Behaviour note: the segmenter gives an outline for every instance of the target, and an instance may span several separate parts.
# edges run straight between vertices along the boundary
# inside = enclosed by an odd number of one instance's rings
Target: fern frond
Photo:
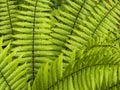
[[[33,86],[33,90],[71,90],[104,90],[113,88],[117,88],[117,90],[119,90],[119,84],[120,80],[119,78],[120,68],[119,64],[120,64],[119,52],[115,49],[114,48],[112,49],[104,47],[95,47],[94,50],[90,50],[86,52],[82,51],[78,51],[75,56],[75,52],[72,54],[74,54],[71,58],[75,63],[71,69],[71,65],[70,64],[64,73],[61,69],[56,70],[58,69],[56,68],[63,68],[61,64],[59,67],[62,58],[58,59],[58,60],[53,62],[48,69],[48,64],[44,67],[39,69],[39,73],[38,73],[34,83]],[[115,53],[113,54],[112,52],[114,51]],[[59,76],[60,75],[60,78],[58,78]],[[61,73],[63,74],[59,74],[60,73]]]
[[[63,61],[62,57],[62,53],[57,60],[52,62],[50,65],[50,68],[48,64],[48,63],[43,67],[39,69],[38,73],[32,87],[32,90],[47,90],[45,89],[49,88],[49,86],[50,86],[60,79],[62,78],[63,71],[62,68],[63,68],[62,65],[62,59]]]
[[[26,90],[27,88],[27,86],[26,86],[28,78],[27,79],[26,72],[26,66],[25,62],[23,65],[20,65],[20,62],[22,58],[21,57],[14,59],[14,57],[16,53],[16,51],[15,51],[10,54],[7,53],[10,51],[8,51],[10,48],[10,43],[6,48],[1,50],[0,53],[0,89],[3,90]],[[2,46],[0,42],[0,48],[2,48]],[[1,43],[2,41],[0,40]]]
[[[52,3],[51,4],[50,0],[24,0],[23,2],[18,5],[18,9],[17,11],[18,15],[16,17],[18,21],[14,24],[17,26],[13,29],[16,31],[16,34],[13,36],[15,40],[12,43],[15,48],[13,48],[13,50],[19,47],[19,49],[17,55],[18,56],[24,53],[23,58],[23,62],[27,62],[28,74],[31,83],[33,81],[40,66],[42,66],[47,62],[52,62],[50,61],[54,60],[54,55],[58,53],[56,52],[54,52],[54,48],[58,48],[53,46],[51,41],[47,40],[50,38],[51,38],[49,34],[51,33],[52,21],[50,18],[52,17],[51,13],[52,9],[50,6]]]
[[[63,5],[66,7],[62,10],[58,10],[58,15],[56,16],[59,21],[56,25],[57,26],[53,29],[53,33],[50,35],[54,38],[51,39],[54,44],[60,47],[61,47],[61,51],[58,48],[58,52],[63,52],[65,55],[66,56],[67,56],[69,52],[69,56],[71,52],[74,49],[80,49],[87,46],[89,40],[90,41],[93,37],[93,39],[96,37],[102,38],[103,41],[111,38],[111,41],[114,41],[115,38],[119,36],[119,27],[118,29],[119,22],[119,18],[120,12],[119,14],[120,4],[119,6],[120,1],[118,0],[110,1],[109,3],[103,0],[97,4],[96,3],[96,2],[90,0],[86,1],[87,0],[83,1],[77,0],[73,2],[70,0],[68,0],[69,5]],[[64,58],[65,62],[69,62],[69,57],[66,57]],[[109,35],[110,37],[107,36]]]
[[[5,41],[3,45],[7,45],[10,40],[12,40],[12,36],[14,33],[14,29],[13,31],[14,25],[16,12],[15,8],[17,7],[14,5],[15,1],[13,0],[14,1],[4,0],[0,0],[0,36],[4,36],[4,41]]]
[[[83,21],[83,20],[87,20],[87,16],[91,16],[91,13],[90,13],[94,8],[95,6],[96,8],[95,2],[90,0],[77,0],[73,1],[71,0],[67,0],[67,4],[64,4],[62,9],[59,9],[55,11],[54,10],[55,16],[58,21],[55,25],[56,26],[52,29],[53,31],[50,35],[53,37],[50,39],[53,43],[55,45],[59,47],[61,47],[55,50],[59,52],[59,54],[61,53],[63,49],[67,49],[67,45],[71,45],[71,43],[75,44],[76,45],[80,48],[83,44],[87,43],[87,38],[88,40],[91,36],[88,33],[92,31],[89,30],[88,28],[86,32],[89,32],[87,33],[83,32],[81,32],[83,31],[79,29],[79,25],[81,25],[82,27]],[[79,34],[82,35],[81,37],[76,34],[77,30],[80,31]],[[69,62],[68,59],[63,59],[66,61],[64,62]],[[76,38],[77,40],[78,41],[73,40],[73,38]],[[73,49],[77,49],[79,48],[75,48]],[[74,36],[76,35],[76,37],[73,37]],[[68,43],[70,44],[67,44]]]

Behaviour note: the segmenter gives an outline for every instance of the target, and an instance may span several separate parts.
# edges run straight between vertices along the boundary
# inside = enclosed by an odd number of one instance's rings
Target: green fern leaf
[[[10,48],[10,43],[6,48],[1,50],[0,55],[0,89],[3,90],[26,90],[27,88],[27,86],[26,86],[28,78],[27,79],[26,72],[26,64],[24,63],[23,65],[19,65],[22,59],[21,57],[14,59],[16,57],[14,57],[16,53],[16,51],[15,51],[10,54],[7,53],[10,51],[8,51]],[[2,49],[2,46],[0,42],[0,46]],[[0,40],[1,43],[3,41],[1,40]]]
[[[62,64],[62,59],[63,61],[62,53],[57,60],[53,61],[50,65],[50,68],[48,64],[48,63],[43,67],[39,69],[38,73],[32,87],[32,90],[46,90],[52,85],[60,79],[61,79],[63,75],[62,76],[63,72],[62,67],[63,69]]]
[[[52,25],[53,24],[51,18],[52,18],[51,11],[52,13],[52,8],[49,6],[53,3],[50,2],[50,0],[24,0],[23,2],[18,5],[17,15],[16,16],[17,22],[15,22],[15,25],[14,30],[16,33],[17,34],[13,35],[14,40],[12,43],[13,46],[15,46],[11,49],[13,50],[17,48],[19,48],[18,52],[16,55],[16,56],[23,55],[22,63],[23,62],[27,62],[27,70],[28,76],[30,80],[28,81],[32,83],[36,75],[39,68],[39,67],[43,66],[46,62],[51,62],[55,58],[57,57],[53,57],[58,53],[54,51],[54,48],[58,48],[54,46],[51,41],[48,40],[52,37],[49,34],[51,33],[51,29]]]
[[[48,69],[48,64],[47,64],[42,68],[40,68],[36,78],[33,85],[33,90],[71,90],[107,90],[111,89],[114,90],[115,87],[118,90],[119,90],[119,81],[120,81],[119,77],[120,69],[119,64],[120,60],[118,51],[114,48],[110,49],[108,46],[108,48],[104,47],[95,47],[94,50],[92,49],[86,52],[87,51],[83,51],[82,54],[79,50],[76,54],[76,59],[72,61],[76,62],[74,63],[72,69],[70,64],[64,73],[62,70],[57,68],[63,68],[61,64],[62,64],[61,60],[62,58],[55,61],[51,63],[50,67]],[[75,53],[73,53],[74,54],[71,58],[71,59],[75,59],[72,57],[75,56]],[[111,53],[114,49],[115,53]],[[107,51],[107,55],[106,53]],[[59,74],[60,73],[62,74]],[[59,77],[61,78],[58,78]]]
[[[53,29],[53,33],[51,33],[52,39],[50,39],[55,45],[61,48],[61,51],[58,47],[58,49],[56,49],[59,53],[63,52],[64,54],[64,62],[69,62],[70,53],[71,53],[73,49],[77,49],[78,50],[82,48],[87,46],[88,42],[92,40],[90,39],[97,37],[101,38],[102,42],[106,40],[111,38],[111,41],[114,41],[117,36],[118,39],[119,33],[119,27],[118,29],[119,21],[119,14],[120,16],[119,9],[119,3],[120,1],[118,0],[110,1],[109,3],[103,0],[98,3],[96,3],[96,1],[87,0],[83,1],[79,0],[74,1],[70,0],[67,0],[67,4],[63,5],[64,7],[64,9],[59,9],[56,11],[55,12],[56,17],[58,21],[58,23],[56,23],[56,27],[54,28]],[[57,11],[57,15],[56,13]],[[109,36],[111,37],[108,37]]]
[[[0,36],[4,36],[4,41],[5,41],[3,45],[6,46],[9,42],[9,41],[13,39],[12,36],[13,34],[14,36],[14,23],[16,19],[15,17],[16,13],[16,9],[15,0],[11,1],[7,0],[0,0]]]

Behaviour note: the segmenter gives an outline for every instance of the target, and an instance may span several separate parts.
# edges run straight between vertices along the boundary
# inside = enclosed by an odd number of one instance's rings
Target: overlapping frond
[[[57,60],[53,61],[50,65],[49,67],[48,63],[43,67],[39,69],[38,73],[32,87],[32,90],[46,90],[52,85],[62,78],[63,74],[62,76],[63,72],[63,68],[62,63],[63,58],[62,53]]]
[[[119,29],[120,21],[120,0],[67,0],[61,7],[55,8],[52,12],[52,0],[22,0],[21,2],[17,0],[0,0],[0,36],[4,36],[4,41],[3,45],[1,40],[0,43],[0,89],[3,90],[27,90],[25,89],[31,90],[32,83],[33,85],[32,89],[35,90],[119,90],[120,88],[119,81],[120,83],[120,56],[119,58],[120,50],[119,43],[120,33]],[[9,55],[8,49],[9,51],[10,45],[8,45],[4,50],[1,45],[5,46],[11,40],[12,47]],[[56,60],[54,59],[62,52],[63,54]],[[23,55],[23,59],[19,58],[15,59],[17,57],[21,55]],[[11,52],[17,49],[18,47],[18,52]],[[27,70],[28,80],[26,74]]]
[[[55,11],[54,11],[56,19],[57,17],[58,22],[56,23],[54,28],[52,29],[53,31],[51,34],[52,38],[51,40],[56,46],[61,47],[56,49],[59,53],[61,53],[63,49],[67,49],[71,43],[78,46],[79,48],[83,46],[82,45],[86,44],[88,39],[92,36],[88,35],[92,32],[91,31],[85,27],[85,32],[82,30],[78,28],[83,25],[83,20],[87,20],[87,16],[91,16],[91,11],[95,9],[93,8],[96,7],[96,3],[95,1],[87,0],[77,0],[73,1],[71,0],[67,0],[67,4],[63,5],[63,8],[61,9],[59,9]],[[64,60],[69,60],[65,58]],[[80,33],[77,33],[78,32]],[[80,35],[82,36],[79,36]]]
[[[63,68],[61,64],[59,67],[62,58],[59,59],[55,61],[48,67],[48,64],[42,68],[39,69],[39,72],[37,76],[33,85],[33,90],[118,90],[120,89],[119,85],[120,79],[120,65],[119,48],[109,47],[95,47],[87,51],[85,50],[75,52],[74,51],[72,55],[71,60],[73,63],[69,65],[65,72],[63,72],[61,68]],[[61,69],[58,69],[59,68]],[[61,78],[58,78],[59,77]]]
[[[80,48],[78,44],[84,43],[82,44],[83,46],[88,43],[85,42],[86,39],[87,41],[91,38],[89,37],[94,38],[94,36],[96,36],[103,39],[103,40],[107,39],[111,39],[111,42],[113,38],[113,42],[119,35],[119,27],[118,29],[119,22],[119,18],[120,12],[119,14],[120,6],[120,1],[118,0],[113,0],[115,1],[110,1],[109,3],[104,1],[100,4],[96,5],[96,7],[92,10],[90,10],[90,11],[92,15],[87,17],[87,19],[85,20],[83,20],[83,24],[78,25],[79,28],[75,30],[74,31],[75,35],[71,35],[70,37],[71,39],[66,41],[69,43],[66,43],[66,47],[70,50],[74,48],[80,49],[78,48]],[[82,37],[83,39],[80,38]]]
[[[118,0],[114,0],[107,2],[104,0],[99,2],[88,0],[77,0],[73,2],[72,0],[67,0],[67,5],[64,5],[64,10],[63,8],[59,10],[59,8],[55,13],[56,17],[58,21],[58,23],[56,23],[56,27],[54,28],[53,29],[53,33],[50,35],[54,38],[51,39],[53,43],[57,46],[61,47],[61,51],[58,47],[57,51],[60,53],[63,52],[65,55],[69,57],[64,57],[64,60],[68,62],[69,62],[69,60],[70,54],[73,49],[80,49],[84,47],[88,44],[88,41],[95,37],[103,38],[101,39],[103,40],[110,39],[114,41],[115,38],[119,36],[119,29],[118,27],[119,23],[119,19],[120,11],[119,13],[120,7],[120,1]]]
[[[4,49],[2,49],[2,40],[0,40],[1,44],[0,42],[0,49],[1,47],[0,52],[0,89],[3,90],[26,90],[27,88],[27,81],[28,79],[26,75],[26,66],[25,62],[23,65],[20,65],[20,62],[22,58],[21,57],[14,59],[14,57],[16,53],[16,51],[15,51],[10,54],[7,53],[9,53],[10,45],[10,44]]]

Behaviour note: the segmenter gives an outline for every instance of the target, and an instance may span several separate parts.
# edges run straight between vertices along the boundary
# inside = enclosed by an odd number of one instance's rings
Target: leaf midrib
[[[82,3],[82,6],[81,4],[77,14],[74,22],[72,26],[71,31],[69,35],[73,35],[73,32],[75,27],[77,23],[77,21],[82,10],[84,6],[87,1],[88,0],[84,0]],[[71,39],[69,36],[65,43],[65,45],[67,41]],[[68,47],[64,48],[67,50],[68,50]]]
[[[75,19],[74,24],[73,22],[72,30],[70,34],[71,36],[73,33],[73,28],[74,30],[76,23],[77,25],[77,21],[81,12],[83,7],[85,4],[87,0],[84,0],[82,4],[81,6],[80,4],[80,7]]]
[[[9,5],[8,0],[6,0],[7,7],[9,19],[11,31],[12,33],[12,35],[14,35],[13,26],[11,17]]]
[[[48,90],[52,88],[56,85],[68,78],[72,76],[77,73],[78,73],[82,70],[86,69],[87,68],[99,66],[102,66],[113,65],[113,66],[118,65],[119,67],[119,64],[96,64],[94,65],[83,67],[69,74],[56,82],[45,90]]]
[[[92,34],[92,38],[93,37],[98,29],[102,23],[107,17],[114,9],[114,8],[118,7],[117,6],[120,2],[120,1],[118,2],[114,5],[115,6],[111,8],[101,20],[97,25]]]
[[[9,88],[9,90],[12,90],[11,86],[4,75],[0,69],[0,73],[6,83]]]
[[[35,6],[34,9],[34,15],[33,24],[32,37],[32,74],[33,82],[35,77],[35,71],[34,73],[35,69],[34,71],[34,65],[35,61],[34,63],[35,57],[35,28],[36,16],[36,12],[37,4],[38,0],[36,0]]]

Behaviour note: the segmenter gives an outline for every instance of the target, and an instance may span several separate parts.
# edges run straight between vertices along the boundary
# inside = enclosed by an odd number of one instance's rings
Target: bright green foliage
[[[119,40],[120,36],[120,0],[20,0],[0,0],[0,36],[4,37],[3,41],[4,42],[0,41],[1,48],[0,46],[0,65],[1,74],[0,81],[0,90],[61,90],[120,90],[119,81],[120,83],[120,67],[119,63],[120,59],[120,44]],[[8,44],[10,40],[11,42],[11,48]],[[22,55],[22,58],[15,58]],[[13,52],[17,50],[17,53]],[[10,79],[15,77],[15,79]]]
[[[119,84],[120,80],[120,60],[119,56],[120,52],[117,51],[119,51],[118,49],[120,48],[117,48],[109,46],[110,47],[96,47],[92,48],[89,50],[88,51],[84,50],[77,51],[76,53],[74,52],[72,53],[71,58],[73,62],[71,66],[71,64],[67,67],[66,71],[63,72],[61,68],[62,60],[62,56],[59,56],[58,60],[54,61],[49,68],[47,63],[44,67],[40,68],[36,78],[33,85],[33,90],[119,90],[120,88]],[[114,51],[114,55],[113,53]],[[72,69],[71,67],[72,65]]]
[[[16,57],[14,57],[16,53],[16,51],[15,51],[8,55],[9,50],[8,52],[9,48],[10,50],[10,44],[4,49],[2,49],[2,40],[0,40],[1,44],[0,42],[0,89],[3,90],[26,90],[27,86],[25,85],[27,85],[27,81],[28,79],[26,75],[26,64],[20,65],[19,65],[21,60],[23,59],[21,57],[14,59]]]
[[[119,30],[118,26],[119,24],[119,19],[120,11],[119,13],[120,7],[120,1],[118,0],[114,0],[114,3],[112,0],[108,3],[103,0],[102,3],[102,4],[95,2],[97,1],[85,0],[77,0],[73,2],[71,0],[67,0],[68,2],[68,4],[64,5],[64,11],[63,9],[57,10],[55,12],[55,16],[58,20],[58,21],[55,28],[53,28],[53,33],[51,34],[53,38],[51,40],[54,44],[61,48],[61,51],[58,47],[56,50],[61,53],[61,52],[65,53],[65,55],[64,59],[68,62],[71,50],[76,49],[80,49],[87,46],[89,39],[94,38],[94,36],[96,36],[100,38],[103,38],[103,40],[108,39],[108,36],[112,39],[118,38]]]
[[[0,0],[0,36],[4,35],[4,39],[5,41],[3,45],[7,45],[7,44],[12,38],[13,33],[14,35],[13,29],[13,25],[15,24],[13,24],[15,21],[16,9],[15,11],[16,6],[13,4],[15,4],[15,0],[11,1],[7,0]]]
[[[59,54],[62,52],[66,54],[67,54],[71,55],[69,53],[69,51],[74,49],[78,49],[87,44],[87,42],[91,37],[91,35],[90,35],[92,32],[89,28],[85,27],[83,22],[88,20],[87,17],[90,16],[91,16],[91,11],[94,10],[95,5],[96,7],[96,2],[89,0],[77,0],[73,2],[74,1],[68,0],[67,4],[63,5],[63,8],[58,10],[56,10],[54,11],[55,15],[56,19],[57,17],[58,22],[56,22],[56,26],[52,29],[53,33],[51,33],[52,39],[50,39],[55,45],[59,47],[59,48],[55,49],[59,52]],[[69,58],[67,57],[66,57],[63,59],[67,62],[69,62]],[[69,55],[65,55],[67,56]]]
[[[34,78],[35,78],[37,71],[41,65],[42,66],[45,62],[51,62],[52,59],[50,58],[55,58],[51,56],[55,53],[52,51],[51,50],[51,42],[47,40],[52,37],[49,36],[50,31],[51,33],[50,27],[51,29],[51,22],[50,18],[51,16],[50,11],[51,13],[51,6],[50,8],[51,2],[48,0],[36,0],[36,2],[33,0],[24,0],[22,4],[21,2],[18,6],[17,14],[16,16],[17,22],[15,22],[14,32],[16,32],[16,34],[12,36],[14,37],[12,38],[16,39],[12,42],[13,47],[14,46],[13,50],[19,47],[19,49],[17,55],[17,56],[22,55],[23,55],[23,59],[22,60],[23,62],[27,62],[27,69],[28,75],[30,79],[30,82],[33,82]],[[48,53],[45,52],[47,51]]]
[[[33,88],[31,89],[36,90],[45,90],[50,88],[48,87],[51,87],[53,85],[62,78],[63,74],[62,76],[63,72],[63,71],[62,67],[63,69],[62,64],[63,57],[61,54],[58,59],[56,61],[52,61],[54,62],[50,64],[50,68],[48,64],[48,63],[43,67],[39,69],[38,73],[35,80],[33,84]],[[42,78],[39,78],[40,77]]]

